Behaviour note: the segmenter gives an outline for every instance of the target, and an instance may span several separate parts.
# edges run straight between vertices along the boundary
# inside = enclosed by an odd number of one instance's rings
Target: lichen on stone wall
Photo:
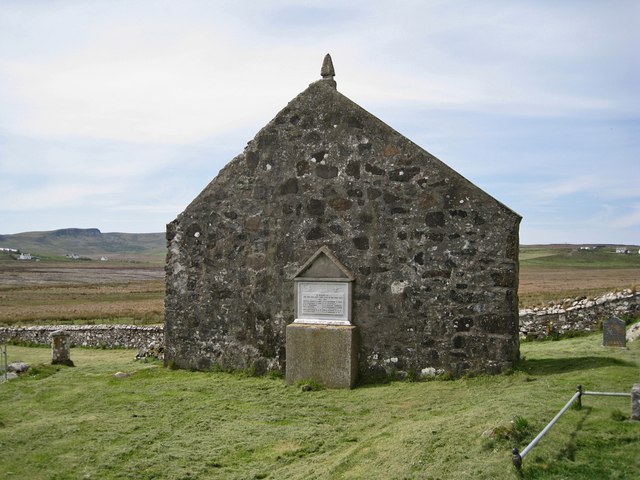
[[[74,347],[123,348],[139,348],[153,343],[164,344],[164,329],[162,325],[143,326],[133,325],[64,325],[64,329],[69,335],[69,344]],[[0,327],[0,342],[13,342],[30,344],[51,345],[51,334],[61,329],[60,325],[46,326]]]
[[[628,316],[634,317],[640,314],[640,293],[627,289],[622,291],[612,292],[592,298],[585,296],[577,298],[568,298],[544,308],[537,307],[524,309],[519,312],[520,322],[520,339],[544,339],[550,337],[560,337],[578,333],[596,332],[601,329],[602,322],[613,316],[623,317]]]
[[[322,81],[311,84],[249,142],[244,152],[232,160],[167,228],[166,361],[183,368],[221,368],[268,370],[285,370],[285,328],[294,318],[292,274],[321,246],[327,246],[356,276],[353,286],[353,321],[360,329],[360,372],[366,376],[387,375],[390,371],[419,372],[426,368],[442,369],[457,375],[470,371],[496,371],[513,364],[519,354],[517,305],[519,216],[438,160]]]

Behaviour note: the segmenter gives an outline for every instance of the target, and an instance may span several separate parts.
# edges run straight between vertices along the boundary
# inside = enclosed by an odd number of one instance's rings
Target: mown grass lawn
[[[603,348],[600,334],[560,341],[522,344],[524,359],[520,368],[510,375],[465,378],[453,381],[400,382],[342,390],[301,391],[278,378],[255,378],[237,374],[173,371],[155,364],[134,362],[135,351],[72,349],[75,368],[43,366],[35,368],[33,374],[0,385],[0,477],[10,479],[260,479],[483,479],[518,478],[510,461],[512,445],[523,446],[557,413],[581,383],[589,390],[630,392],[632,384],[640,382],[640,342],[623,349]],[[524,478],[598,478],[637,479],[640,473],[640,422],[629,421],[630,407],[628,398],[584,397],[582,410],[571,409],[525,460]],[[498,426],[508,427],[515,416],[524,417],[530,426],[522,440],[491,438],[482,434]],[[20,359],[36,365],[50,362],[50,349],[8,346],[10,361]],[[115,378],[117,371],[131,373],[128,378]]]

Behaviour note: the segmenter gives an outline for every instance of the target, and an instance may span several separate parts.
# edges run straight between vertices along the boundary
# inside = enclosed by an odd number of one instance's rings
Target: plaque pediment
[[[302,267],[298,270],[294,276],[294,280],[301,279],[318,279],[344,281],[354,281],[355,277],[348,268],[344,266],[330,250],[327,246],[322,246],[316,253],[309,258]]]

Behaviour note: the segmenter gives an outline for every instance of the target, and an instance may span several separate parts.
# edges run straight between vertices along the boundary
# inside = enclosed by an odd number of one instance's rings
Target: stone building
[[[285,371],[285,330],[294,319],[294,276],[315,252],[325,246],[353,275],[351,312],[353,324],[358,327],[358,372],[369,379],[402,371],[411,375],[442,370],[457,375],[469,372],[497,372],[512,365],[519,355],[518,326],[518,240],[520,216],[336,90],[332,61],[327,55],[321,71],[323,79],[311,84],[261,129],[240,155],[232,159],[167,229],[165,363],[180,368],[208,369],[213,368]]]

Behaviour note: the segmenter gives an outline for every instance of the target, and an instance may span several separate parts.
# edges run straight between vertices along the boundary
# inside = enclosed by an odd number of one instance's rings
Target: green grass
[[[573,394],[579,382],[589,390],[629,392],[633,383],[639,382],[640,343],[630,344],[628,349],[601,348],[600,334],[556,342],[522,344],[523,362],[511,375],[468,377],[453,381],[406,382],[362,386],[353,390],[307,390],[286,386],[282,379],[229,374],[170,370],[153,363],[135,363],[133,350],[72,349],[71,357],[77,367],[40,367],[36,376],[28,376],[0,385],[0,471],[6,479],[195,479],[291,479],[508,479],[517,477],[510,461],[512,445],[524,446],[549,421]],[[636,478],[640,468],[640,423],[626,420],[630,412],[628,398],[585,397],[583,410],[570,410],[525,460],[524,478]],[[35,365],[50,362],[50,350],[9,346],[10,361],[20,359]],[[482,432],[506,430],[507,434],[488,437]],[[113,377],[118,370],[132,374],[126,378]]]
[[[607,269],[630,268],[640,268],[640,257],[637,246],[632,250],[634,254],[615,254],[615,248],[609,247],[604,247],[593,250],[580,250],[576,247],[566,248],[548,248],[524,247],[520,252],[520,266],[527,266],[551,267],[556,268],[588,268]]]

